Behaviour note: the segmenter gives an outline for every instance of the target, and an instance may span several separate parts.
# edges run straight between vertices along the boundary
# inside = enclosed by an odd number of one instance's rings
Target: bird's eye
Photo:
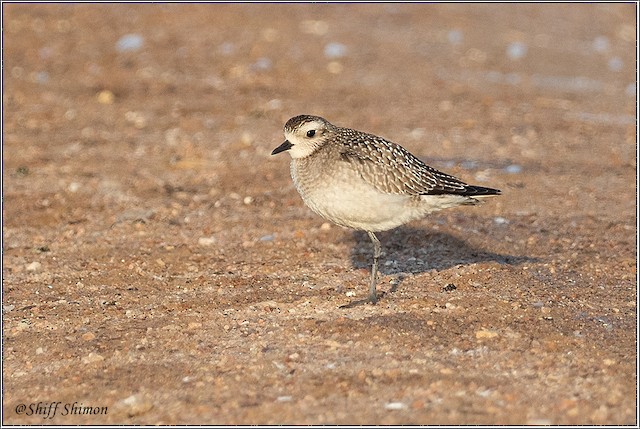
[[[315,130],[310,130],[308,131],[307,131],[306,135],[311,138],[312,137],[315,135]]]

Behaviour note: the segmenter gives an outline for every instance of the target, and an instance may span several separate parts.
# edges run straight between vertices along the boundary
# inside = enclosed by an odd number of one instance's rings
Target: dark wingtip
[[[470,185],[466,187],[463,195],[470,196],[483,196],[500,195],[501,191],[497,189]]]

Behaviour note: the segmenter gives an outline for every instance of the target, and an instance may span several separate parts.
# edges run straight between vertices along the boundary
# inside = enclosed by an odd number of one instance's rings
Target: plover
[[[347,128],[335,126],[323,118],[309,115],[299,115],[288,120],[284,127],[285,141],[272,151],[272,156],[287,150],[292,158],[290,168],[293,181],[305,204],[316,213],[338,225],[368,232],[374,247],[370,284],[369,302],[376,304],[376,286],[381,244],[374,233],[391,229],[423,217],[432,212],[451,207],[478,204],[478,198],[501,194],[499,190],[485,187],[469,185],[456,178],[428,166],[401,146],[378,136]]]

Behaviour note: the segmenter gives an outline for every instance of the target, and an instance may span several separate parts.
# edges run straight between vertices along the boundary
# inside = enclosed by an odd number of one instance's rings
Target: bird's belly
[[[321,189],[316,189],[302,196],[305,203],[318,214],[340,225],[348,227],[370,231],[379,231],[391,229],[412,220],[411,211],[407,209],[407,203],[409,198],[405,196],[381,193],[371,187],[357,186],[347,188],[338,185],[334,186],[329,185]]]
[[[478,200],[458,195],[415,195],[384,193],[366,181],[356,172],[349,168],[341,168],[342,164],[334,164],[333,168],[300,168],[295,160],[291,166],[291,173],[295,185],[307,206],[323,217],[339,225],[356,229],[375,232],[388,230],[420,218],[435,211],[464,204],[474,204]]]
[[[293,165],[292,174],[296,188],[309,208],[325,218],[339,225],[356,229],[371,231],[382,231],[391,229],[422,216],[424,211],[415,206],[412,202],[412,197],[404,195],[382,193],[350,171],[338,170],[320,177],[309,177],[305,174],[300,174]]]

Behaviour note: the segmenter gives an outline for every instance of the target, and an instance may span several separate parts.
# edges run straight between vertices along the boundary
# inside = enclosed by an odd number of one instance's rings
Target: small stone
[[[119,405],[123,406],[127,409],[127,413],[129,417],[131,417],[143,414],[147,412],[153,408],[153,404],[143,399],[138,395],[132,395],[119,402]]]
[[[610,46],[609,39],[605,36],[597,36],[592,43],[592,48],[593,46],[594,51],[602,53],[608,51]]]
[[[251,69],[257,71],[267,71],[271,69],[272,69],[273,65],[272,61],[269,58],[265,57],[261,57],[256,60],[256,62],[251,65]]]
[[[291,402],[292,400],[292,396],[280,396],[276,398],[277,403],[278,402]]]
[[[518,174],[522,172],[522,167],[519,165],[515,164],[511,164],[505,168],[505,171],[510,174]]]
[[[507,48],[507,56],[512,60],[516,60],[525,57],[527,53],[528,49],[527,44],[520,42],[512,42]]]
[[[95,363],[104,361],[104,357],[96,353],[92,352],[86,356],[82,358],[82,363],[87,364]]]
[[[96,96],[98,103],[103,104],[113,104],[115,97],[114,93],[108,90],[104,90],[99,92]]]
[[[38,356],[39,355],[44,353],[44,351],[42,347],[38,347],[35,352]]]
[[[386,403],[384,407],[387,410],[404,410],[408,408],[407,405],[401,402],[389,402],[391,403]]]
[[[494,223],[498,225],[502,225],[507,224],[510,222],[506,219],[498,216],[494,218]]]
[[[198,244],[201,246],[210,246],[214,244],[215,244],[216,241],[214,237],[200,237],[198,240]]]
[[[282,101],[279,99],[270,99],[266,104],[266,110],[278,110],[282,108]]]
[[[526,423],[526,425],[535,426],[549,426],[553,424],[551,420],[542,418],[532,418],[534,419],[529,419]]]
[[[80,183],[76,182],[71,182],[68,186],[67,188],[69,192],[74,193],[75,193],[80,189],[81,185]]]
[[[340,58],[345,56],[347,52],[347,48],[344,44],[340,43],[333,42],[326,45],[324,51],[325,57],[330,58]]]
[[[476,339],[489,339],[494,338],[498,336],[498,333],[494,331],[483,328],[482,330],[476,331],[475,335]]]
[[[82,339],[86,341],[91,341],[96,338],[95,334],[91,332],[87,332],[81,336]]]
[[[320,230],[325,231],[327,231],[331,229],[331,224],[326,222],[320,226]]]
[[[246,205],[250,205],[254,200],[254,198],[250,196],[246,196],[245,198],[244,196],[243,203]]]
[[[622,70],[624,65],[623,60],[618,57],[614,57],[609,60],[607,64],[609,69],[612,71],[618,72]]]
[[[144,39],[141,35],[137,34],[126,34],[119,39],[116,44],[116,50],[119,52],[134,52],[140,49],[144,44]]]
[[[196,330],[202,328],[202,323],[198,322],[190,322],[187,327],[188,330]]]
[[[447,38],[450,44],[461,44],[464,38],[462,31],[455,29],[452,30],[450,30],[447,34]]]
[[[40,271],[42,265],[40,262],[34,261],[26,266],[26,270],[29,271],[33,272]]]

